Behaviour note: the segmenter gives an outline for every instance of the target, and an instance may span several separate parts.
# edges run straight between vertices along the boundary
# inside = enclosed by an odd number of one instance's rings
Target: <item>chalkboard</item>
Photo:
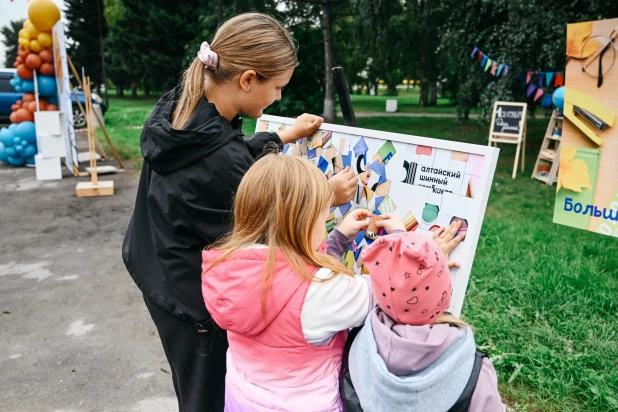
[[[516,136],[521,134],[521,127],[523,124],[521,121],[525,114],[525,106],[521,105],[514,105],[502,104],[498,103],[494,108],[492,123],[493,125],[492,133],[507,134],[511,134]]]

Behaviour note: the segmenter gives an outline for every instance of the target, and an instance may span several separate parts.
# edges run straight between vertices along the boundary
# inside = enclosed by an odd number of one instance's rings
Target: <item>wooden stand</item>
[[[85,77],[83,84],[83,89],[85,97],[85,106],[87,125],[87,133],[90,156],[91,182],[79,182],[76,187],[76,197],[87,197],[110,196],[114,194],[114,181],[99,181],[96,168],[95,147],[95,135],[90,116],[92,111],[92,105],[90,91],[90,81],[89,77]]]
[[[516,144],[517,146],[513,170],[512,177],[514,179],[517,173],[517,165],[519,161],[519,157],[521,152],[521,171],[524,172],[526,137],[526,127],[527,103],[495,102],[492,115],[488,145],[496,147],[498,143]],[[517,125],[517,129],[510,132],[498,132],[495,130],[501,126],[496,120],[498,112],[504,108],[517,108],[517,113],[521,113],[521,119]],[[506,126],[509,130],[515,128]]]
[[[545,183],[549,186],[553,185],[557,175],[559,164],[559,160],[562,126],[563,116],[560,111],[554,110],[547,128],[542,145],[533,170],[532,177]],[[557,128],[561,133],[554,133]],[[546,169],[549,165],[549,170]]]

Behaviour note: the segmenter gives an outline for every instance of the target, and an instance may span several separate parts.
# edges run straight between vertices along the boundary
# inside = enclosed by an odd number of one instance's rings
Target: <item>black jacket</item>
[[[170,121],[175,95],[174,90],[160,99],[146,123],[140,138],[141,149],[144,159],[134,211],[123,242],[122,254],[126,267],[142,292],[159,306],[178,318],[193,322],[199,329],[213,322],[206,310],[201,290],[201,249],[217,240],[231,229],[233,199],[241,179],[268,144],[279,150],[282,142],[276,133],[259,133],[246,139],[241,131],[242,118],[238,117],[231,122],[219,114],[215,106],[203,98],[183,130],[172,129]]]

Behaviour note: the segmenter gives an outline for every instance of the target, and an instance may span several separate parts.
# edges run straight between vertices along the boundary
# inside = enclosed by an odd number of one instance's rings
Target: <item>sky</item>
[[[28,0],[0,0],[0,28],[8,25],[10,21],[23,19],[27,19],[27,12],[29,4]],[[12,67],[12,62],[8,63],[4,61],[5,53],[5,49],[4,44],[0,41],[0,67]],[[52,0],[62,11],[64,7],[64,0]],[[0,34],[0,40],[5,38]],[[63,20],[65,18],[64,13],[62,13]]]

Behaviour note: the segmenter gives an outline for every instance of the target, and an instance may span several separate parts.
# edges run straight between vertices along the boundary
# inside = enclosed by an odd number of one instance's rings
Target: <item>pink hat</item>
[[[362,255],[362,260],[371,277],[373,293],[381,309],[399,323],[419,326],[433,323],[441,313],[448,309],[451,300],[452,290],[451,275],[445,258],[439,246],[429,238],[413,232],[400,232],[381,237],[365,249]]]

